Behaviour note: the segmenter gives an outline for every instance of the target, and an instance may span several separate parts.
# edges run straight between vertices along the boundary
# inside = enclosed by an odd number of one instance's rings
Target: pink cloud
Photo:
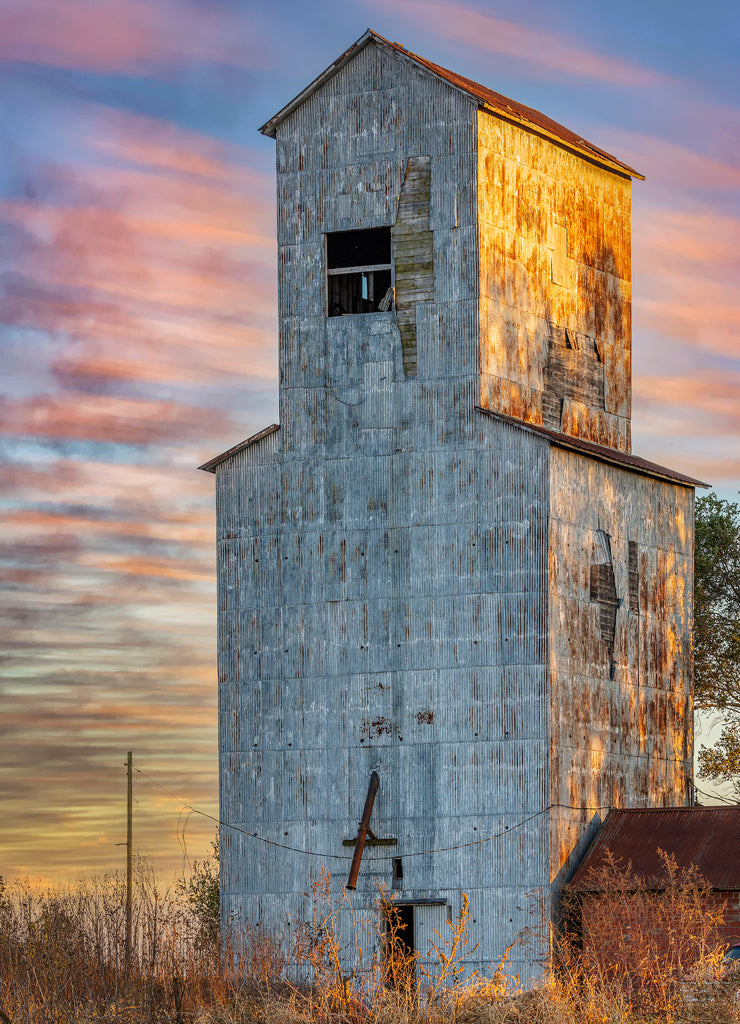
[[[69,338],[52,367],[66,386],[94,384],[95,378],[124,382],[201,383],[243,374],[246,381],[274,381],[276,375],[274,327],[275,293],[273,180],[246,169],[244,151],[150,118],[95,110],[90,136],[102,158],[100,163],[52,168],[44,175],[43,190],[35,201],[0,203],[0,219],[19,232],[22,241],[14,253],[15,271],[3,309],[4,322]]]
[[[213,580],[212,567],[196,567],[192,565],[184,565],[181,560],[107,555],[92,555],[81,558],[81,564],[87,564],[102,570],[119,574],[133,575],[138,578],[151,577],[180,581]]]
[[[722,373],[715,371],[703,371],[683,376],[637,376],[633,383],[633,393],[636,401],[653,410],[657,407],[668,407],[661,414],[675,420],[673,434],[677,431],[692,436],[710,436],[718,434],[740,434],[740,374]]]
[[[740,167],[736,153],[734,159],[719,159],[704,152],[698,152],[678,143],[656,136],[609,128],[607,145],[624,160],[640,168],[652,186],[664,190],[668,188],[726,190],[740,190]],[[705,109],[705,117],[717,118],[721,113],[719,108]],[[737,110],[731,112],[737,119]]]
[[[41,395],[26,399],[5,399],[0,406],[0,432],[6,435],[15,435],[83,439],[112,443],[147,444],[201,437],[206,433],[222,431],[228,420],[221,413],[210,411],[207,418],[196,408],[168,401],[148,401],[92,395],[68,395],[62,396]]]
[[[446,40],[452,39],[478,50],[513,58],[526,63],[529,72],[543,78],[566,76],[625,86],[644,87],[668,81],[666,77],[650,69],[590,49],[577,40],[535,28],[530,24],[502,19],[462,5],[440,2],[425,3],[420,0],[383,0],[381,6],[430,28]]]
[[[688,208],[649,207],[640,209],[634,218],[633,229],[634,260],[633,264],[635,331],[638,341],[640,328],[649,328],[661,336],[681,339],[687,346],[735,358],[740,350],[740,222],[723,212],[696,205]]]
[[[83,531],[104,536],[117,535],[131,539],[136,538],[157,539],[170,543],[175,543],[209,546],[213,536],[213,514],[205,511],[185,513],[174,511],[167,515],[161,510],[161,518],[144,520],[126,519],[123,514],[113,519],[96,519],[94,513],[89,515],[28,509],[4,514],[0,516],[6,532],[12,532],[15,541],[22,537],[53,535],[57,537],[63,532],[77,537]]]
[[[200,4],[153,2],[142,0],[64,0],[9,0],[4,9],[0,48],[0,60],[30,62],[74,69],[115,72],[138,71],[154,65],[170,65],[200,59],[246,66],[261,66],[265,44],[254,35],[236,31],[233,21],[219,9]]]

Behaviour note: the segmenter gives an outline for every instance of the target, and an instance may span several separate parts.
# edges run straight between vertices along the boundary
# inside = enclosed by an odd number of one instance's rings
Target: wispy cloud
[[[740,221],[712,207],[695,203],[688,208],[655,206],[642,208],[634,224],[634,243],[635,313],[637,323],[667,338],[681,338],[683,343],[696,349],[736,358],[740,349]]]
[[[38,396],[18,401],[7,399],[0,402],[0,431],[6,435],[16,434],[56,438],[82,438],[106,443],[143,444],[160,444],[167,441],[180,441],[201,437],[205,434],[222,433],[228,417],[210,410],[207,418],[203,416],[202,410],[179,403],[163,401],[145,401],[126,398],[66,393],[54,396]]]
[[[4,672],[1,771],[26,774],[6,804],[13,824],[4,831],[5,875],[41,864],[52,877],[89,857],[106,868],[119,858],[120,807],[109,796],[122,783],[121,758],[130,746],[144,769],[187,800],[215,811],[217,786],[213,517],[212,479],[196,472],[198,463],[262,425],[259,411],[248,407],[249,396],[275,386],[273,181],[249,168],[249,153],[166,121],[80,103],[67,159],[29,168],[23,195],[0,201],[0,321],[8,338],[7,395],[0,405],[2,506],[0,550],[7,594],[0,616]],[[155,787],[137,806],[138,849],[158,853],[158,861],[170,870],[178,858],[176,802],[154,803]],[[42,786],[47,796],[30,824],[23,816],[31,791]],[[211,821],[192,832],[200,856],[214,830]],[[183,748],[188,750],[186,775],[178,768]]]
[[[470,6],[443,2],[428,3],[423,0],[382,0],[381,6],[421,23],[447,40],[454,40],[477,50],[513,58],[525,64],[530,74],[543,80],[555,75],[621,86],[644,87],[667,81],[667,77],[652,69],[592,49],[578,39],[539,29],[523,21],[513,21],[482,12]]]
[[[133,747],[138,765],[187,800],[212,812],[216,806],[216,686],[213,650],[213,522],[209,481],[200,489],[194,468],[174,471],[164,455],[160,466],[57,460],[42,468],[24,465],[18,474],[6,463],[3,479],[4,510],[0,514],[0,560],[7,568],[0,626],[3,636],[3,717],[0,726],[0,771],[5,777],[4,875],[42,870],[51,879],[92,864],[107,870],[121,859],[114,842],[121,841],[124,752]],[[170,871],[178,862],[178,803],[155,801],[156,788],[137,786],[136,849],[156,854],[158,863]],[[211,822],[191,828],[191,850],[200,855],[214,829]],[[181,774],[183,748],[188,748],[188,772]],[[45,800],[35,798],[41,786]]]
[[[661,189],[736,191],[740,188],[740,150],[733,152],[726,151],[720,156],[701,151],[700,147],[693,149],[685,144],[653,134],[646,134],[610,127],[609,132],[609,144],[627,163],[634,161],[650,182]],[[709,110],[703,109],[703,120],[719,119],[723,112],[716,107]],[[738,120],[738,111],[730,112]]]
[[[13,272],[6,274],[2,320],[15,328],[38,331],[60,339],[50,366],[66,396],[75,391],[142,400],[130,387],[155,385],[190,385],[247,374],[253,382],[274,380],[274,230],[271,213],[272,182],[244,168],[244,154],[204,137],[152,119],[94,111],[99,160],[80,166],[61,166],[46,171],[41,188],[31,182],[34,200],[0,202],[0,220],[8,227],[5,260]],[[58,399],[35,396],[19,421],[46,432],[53,419],[63,425]],[[90,397],[80,405],[80,419],[95,417]],[[34,373],[32,352],[23,364]]]
[[[634,381],[633,390],[637,401],[654,410],[658,407],[663,407],[662,416],[670,415],[675,421],[671,433],[686,436],[740,435],[740,373],[703,371],[685,376],[640,376]]]

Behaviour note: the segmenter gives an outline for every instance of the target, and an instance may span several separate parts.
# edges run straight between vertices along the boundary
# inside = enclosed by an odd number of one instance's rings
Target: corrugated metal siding
[[[544,611],[546,468],[544,443],[491,420],[479,449],[330,459],[313,465],[312,486],[343,499],[337,516],[325,500],[323,516],[295,527],[295,515],[270,530],[253,522],[252,510],[274,522],[254,473],[263,472],[270,498],[272,473],[252,447],[218,470],[222,530],[220,561],[222,815],[233,824],[288,846],[346,854],[340,840],[354,836],[370,771],[378,769],[382,780],[372,821],[375,834],[398,838],[397,848],[367,847],[356,902],[373,902],[375,882],[390,883],[390,857],[465,843],[506,830],[546,805],[548,788]],[[455,907],[464,888],[477,908],[473,942],[482,942],[477,967],[495,959],[525,923],[520,910],[524,894],[548,876],[545,817],[525,830],[484,845],[405,859],[404,897],[445,896]],[[272,922],[290,913],[286,894],[303,892],[322,864],[343,874],[347,865],[270,849],[224,830],[225,908],[249,893],[261,897],[260,911]],[[284,479],[282,509],[293,480],[305,480],[283,456],[277,456]]]
[[[480,225],[481,406],[624,451],[630,451],[631,381],[631,306],[630,181],[522,129],[481,111],[478,115],[478,198]]]
[[[584,807],[579,820],[554,817],[552,834],[553,878],[565,881],[575,866],[584,836],[592,832],[594,817],[603,819],[609,807],[685,804],[693,749],[693,721],[690,635],[693,583],[693,490],[629,472],[553,447],[551,461],[550,580],[550,651],[552,726],[551,803]],[[602,611],[590,588],[592,567],[605,559],[597,531],[608,533],[618,603],[613,648],[604,638],[600,623]],[[639,606],[630,604],[630,542],[637,545]]]

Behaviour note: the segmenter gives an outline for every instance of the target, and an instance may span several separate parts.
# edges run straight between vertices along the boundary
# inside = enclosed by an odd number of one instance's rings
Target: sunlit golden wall
[[[478,157],[480,368],[480,405],[621,450],[630,451],[631,357],[630,178],[598,166],[542,137],[482,111],[478,113]]]

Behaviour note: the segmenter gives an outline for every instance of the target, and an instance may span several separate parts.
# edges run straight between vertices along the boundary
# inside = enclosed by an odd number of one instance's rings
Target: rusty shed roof
[[[658,850],[663,850],[675,857],[679,867],[686,868],[694,865],[712,888],[720,890],[740,890],[740,806],[678,808],[612,809],[569,885],[572,892],[598,892],[602,887],[591,877],[606,867],[609,854],[626,866],[629,861],[635,874],[649,888],[661,888],[666,876]]]
[[[481,108],[495,115],[552,140],[598,164],[623,175],[643,179],[642,174],[599,147],[587,141],[574,132],[538,111],[432,62],[414,53],[398,43],[389,41],[369,28],[363,35],[303,90],[263,125],[259,131],[274,138],[279,124],[335,74],[369,43],[373,41],[400,54],[478,101]]]

